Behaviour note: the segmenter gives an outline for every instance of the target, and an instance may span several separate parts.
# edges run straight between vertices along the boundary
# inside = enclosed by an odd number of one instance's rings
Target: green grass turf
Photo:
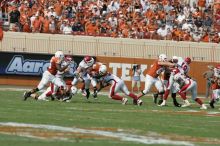
[[[183,108],[179,108],[173,107],[172,103],[168,102],[169,106],[161,107],[156,106],[152,101],[152,97],[143,97],[144,104],[140,107],[132,105],[131,99],[129,99],[128,105],[124,106],[118,101],[112,100],[103,95],[104,96],[99,95],[98,100],[94,100],[91,96],[89,101],[80,95],[74,96],[70,103],[65,103],[57,101],[51,101],[47,102],[43,101],[36,101],[32,99],[28,99],[26,102],[21,99],[23,92],[19,91],[0,91],[0,122],[13,122],[35,124],[46,124],[70,127],[87,128],[114,128],[123,129],[131,134],[142,135],[147,135],[150,133],[155,133],[160,135],[160,138],[163,138],[163,135],[175,135],[179,137],[185,137],[185,140],[200,146],[216,146],[220,144],[220,116],[210,116],[204,113],[209,112],[220,112],[218,104],[216,109],[209,109],[205,112],[201,112],[197,104],[193,104],[193,107]],[[71,141],[48,140],[44,140],[13,135],[3,134],[0,129],[0,146],[13,146],[11,145],[21,146],[29,145],[34,146],[49,146],[74,145],[85,146],[89,145],[100,146],[106,146],[115,145],[120,146],[147,145],[145,144],[108,139],[84,138],[72,138]],[[205,138],[213,140],[214,138],[218,140],[217,145],[200,141]],[[200,111],[197,114],[186,112],[190,110]],[[198,138],[197,143],[187,139],[190,138]],[[151,144],[155,146],[159,146],[161,144]]]

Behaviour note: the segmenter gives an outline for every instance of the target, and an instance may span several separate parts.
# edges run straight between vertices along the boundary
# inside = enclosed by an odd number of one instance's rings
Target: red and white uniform
[[[165,69],[165,67],[158,64],[158,60],[156,60],[153,64],[149,70],[146,75],[145,82],[145,89],[143,91],[144,94],[147,94],[150,90],[153,84],[154,86],[155,84],[156,89],[160,92],[163,92],[164,91],[162,82],[158,77]]]
[[[91,69],[91,68],[93,64],[94,63],[90,64],[87,63],[83,60],[79,63],[78,68],[80,68],[79,77],[75,77],[72,82],[72,85],[75,86],[77,85],[78,81],[80,81],[85,83],[85,89],[89,89],[90,84],[91,82],[90,75],[88,73],[89,71],[87,70]]]
[[[189,79],[191,78],[185,76],[185,75],[181,73],[176,73],[178,74],[174,75],[174,81],[180,85],[182,85],[181,89],[179,91],[180,94],[183,93],[185,94],[187,91],[191,91],[193,101],[194,100],[197,98],[197,82],[192,79]]]
[[[47,101],[48,100],[48,96],[49,97],[54,93],[54,89],[56,86],[56,85],[51,83],[49,87],[38,97],[38,100],[43,100]],[[59,90],[60,88],[58,90],[56,95],[61,97],[65,96],[64,95],[63,96],[61,90]],[[66,91],[66,92],[70,90],[71,86],[72,85],[67,85],[69,86],[65,89]],[[66,83],[65,84],[66,86]]]
[[[122,79],[121,79],[115,75],[108,73],[108,74],[101,78],[101,81],[105,84],[111,84],[111,86],[109,94],[109,98],[112,98],[112,96],[119,92],[120,91],[121,91],[127,95],[128,97],[130,93],[131,92],[129,92],[127,87]]]
[[[58,70],[56,66],[56,64],[61,64],[61,60],[60,59],[53,56],[50,61],[50,65],[46,71],[44,72],[41,80],[39,84],[38,85],[38,89],[41,90],[49,83],[51,83],[49,82],[53,83],[58,86],[62,86],[63,83],[59,81],[56,81],[56,79],[55,75],[57,74]]]
[[[122,79],[121,79],[115,75],[113,74],[107,73],[107,74],[100,78],[101,82],[105,85],[106,84],[111,84],[111,86],[109,94],[109,98],[111,98],[115,100],[120,100],[122,101],[126,98],[124,98],[121,96],[117,94],[120,90],[121,91],[126,95],[134,99],[135,100],[137,100],[138,99],[136,95],[130,92]]]
[[[170,69],[170,75],[166,78],[168,79],[167,82],[164,83],[168,83],[164,85],[166,85],[166,88],[164,89],[171,91],[172,93],[176,93],[179,89],[179,84],[177,84],[174,80],[174,76],[179,73],[183,74],[183,70],[182,69],[178,67],[179,68],[176,68]]]
[[[187,76],[188,72],[189,74],[190,68],[189,64],[184,61],[185,62],[182,62],[181,67],[183,70],[185,75],[186,74]]]

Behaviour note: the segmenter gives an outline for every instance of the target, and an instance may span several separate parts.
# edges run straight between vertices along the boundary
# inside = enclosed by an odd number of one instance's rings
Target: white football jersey
[[[183,62],[181,66],[185,74],[189,74],[188,73],[190,69],[190,66],[185,62]]]
[[[215,77],[220,78],[220,70],[216,68],[214,68],[214,75]]]
[[[174,75],[174,81],[180,84],[185,84],[183,85],[188,84],[189,84],[189,83],[191,79],[185,76],[185,74],[179,73],[178,73]]]
[[[102,77],[101,80],[105,82],[105,83],[109,83],[112,84],[116,82],[119,82],[121,79],[115,75],[113,74],[108,73],[108,74]]]
[[[79,63],[79,66],[81,68],[81,74],[82,74],[82,76],[83,76],[87,74],[87,70],[89,67],[92,67],[92,65],[89,64],[89,65],[83,60]],[[90,66],[89,66],[90,65]]]

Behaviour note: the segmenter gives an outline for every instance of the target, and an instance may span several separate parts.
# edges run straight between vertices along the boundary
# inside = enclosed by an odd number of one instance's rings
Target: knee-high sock
[[[186,94],[181,92],[178,92],[178,93],[184,101],[185,99],[186,101]]]
[[[167,99],[169,95],[170,90],[166,90],[164,95],[163,98],[164,100],[168,100]]]
[[[131,93],[128,95],[128,96],[136,100],[139,98],[135,95],[136,94]]]
[[[124,98],[122,96],[115,94],[116,95],[112,95],[111,98],[115,100],[122,100]]]
[[[196,98],[195,100],[198,104],[202,105],[203,103],[201,99],[200,98]]]

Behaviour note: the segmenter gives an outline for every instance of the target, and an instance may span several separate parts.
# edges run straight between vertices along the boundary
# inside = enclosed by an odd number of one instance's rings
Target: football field
[[[128,97],[129,100],[128,105],[123,105],[118,101],[111,100],[105,95],[99,95],[97,101],[92,97],[88,100],[84,97],[80,95],[74,96],[70,102],[66,103],[58,101],[38,101],[31,99],[24,101],[22,99],[23,91],[16,91],[4,89],[0,91],[0,146],[25,146],[29,145],[34,146],[140,146],[144,145],[161,146],[220,146],[220,106],[217,104],[215,109],[200,110],[198,105],[189,100],[193,103],[191,107],[183,108],[174,107],[170,101],[166,107],[159,107],[154,104],[150,95],[143,97],[144,104],[141,106],[134,106],[131,99]],[[204,100],[207,105],[209,100]]]

